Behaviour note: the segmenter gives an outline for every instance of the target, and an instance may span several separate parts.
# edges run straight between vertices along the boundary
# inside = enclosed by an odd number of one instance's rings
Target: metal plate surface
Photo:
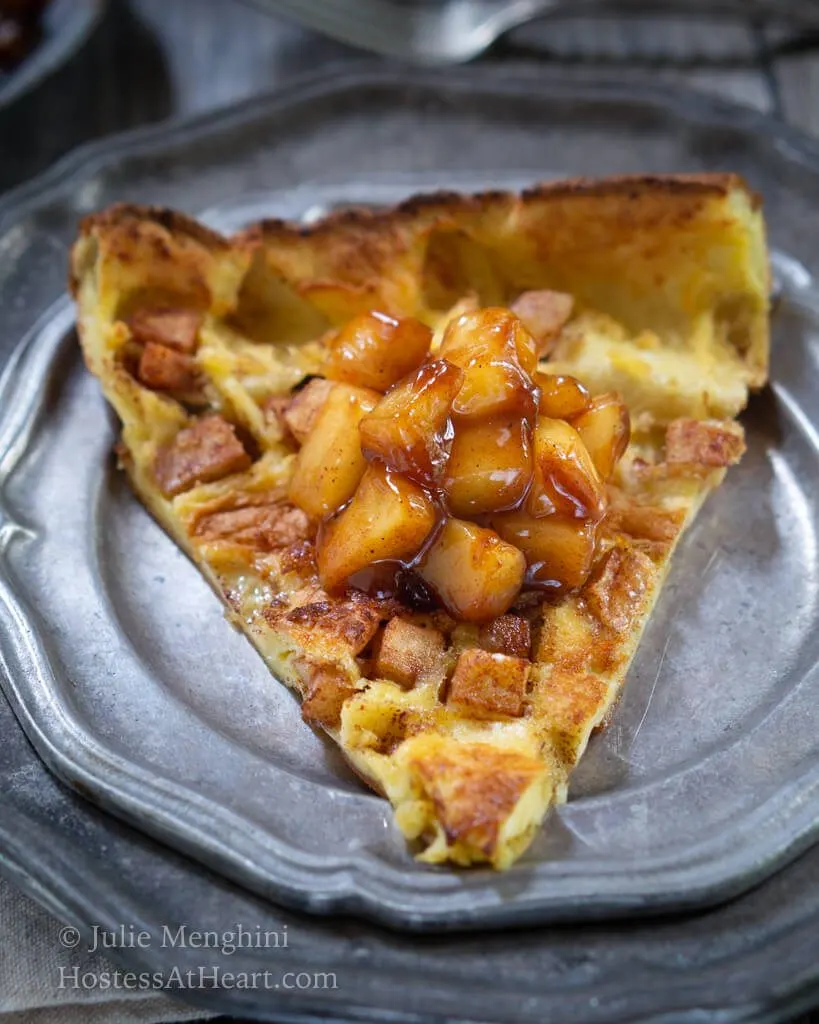
[[[0,465],[3,505],[0,626],[6,692],[38,751],[59,775],[91,798],[263,894],[308,910],[359,912],[394,926],[421,929],[508,925],[697,906],[729,897],[757,882],[814,839],[819,815],[819,740],[813,718],[819,692],[817,613],[819,299],[812,280],[819,261],[810,224],[819,194],[819,154],[799,137],[756,115],[688,94],[633,94],[617,84],[563,85],[546,75],[505,68],[407,75],[376,69],[305,81],[290,92],[188,126],[157,128],[79,155],[0,209],[0,296],[3,346],[23,342],[0,390]],[[223,229],[263,214],[301,216],[342,201],[390,201],[429,187],[511,187],[562,174],[704,169],[737,169],[766,195],[779,289],[772,388],[753,400],[745,419],[750,453],[705,508],[685,542],[634,665],[613,727],[594,740],[572,783],[571,802],[552,815],[526,857],[504,875],[423,867],[412,860],[384,802],[360,788],[331,747],[302,725],[294,697],[273,681],[247,643],[225,624],[217,599],[130,494],[109,457],[115,431],[94,382],[82,370],[72,334],[71,304],[61,295],[66,253],[81,213],[119,199],[161,202],[196,212]]]

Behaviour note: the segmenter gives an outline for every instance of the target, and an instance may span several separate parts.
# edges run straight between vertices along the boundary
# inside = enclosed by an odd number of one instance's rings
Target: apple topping
[[[537,347],[531,332],[508,309],[490,308],[461,313],[445,326],[439,351],[430,354],[430,330],[418,321],[371,312],[354,318],[331,340],[325,379],[312,380],[280,413],[300,449],[295,459],[288,497],[318,524],[316,563],[321,584],[330,594],[352,588],[418,611],[442,610],[456,620],[482,625],[480,644],[495,658],[522,658],[530,647],[529,622],[519,614],[521,589],[561,594],[584,586],[595,563],[597,528],[608,508],[607,484],[629,441],[628,411],[617,395],[591,396],[579,380],[537,370]],[[404,620],[383,634],[373,657],[382,676],[409,687],[441,642]],[[539,336],[558,330],[572,307],[564,296],[543,292],[527,296],[530,323],[539,315]]]
[[[525,495],[532,478],[532,459],[529,422],[516,417],[506,415],[501,417],[475,421],[469,420],[456,424],[443,485],[450,511],[459,517],[472,518],[480,514],[515,507]]]
[[[390,468],[420,483],[431,484],[438,478],[446,463],[451,433],[450,415],[452,403],[463,382],[463,370],[444,360],[436,360],[426,364],[394,386],[359,424],[361,448],[367,459],[381,459]]]
[[[371,312],[357,316],[346,324],[330,342],[330,353],[326,367],[326,375],[329,379],[374,389],[383,392],[421,364],[428,352],[432,341],[432,331],[421,322],[412,318],[394,318],[379,312]]]
[[[533,416],[534,388],[531,375],[536,369],[537,358],[534,340],[521,323],[508,309],[490,308],[462,315],[450,323],[445,332],[438,356],[464,369],[465,380],[453,404],[454,414],[466,418],[478,418],[490,415],[515,414],[529,419]]]
[[[363,416],[375,407],[380,397],[378,393],[362,388],[336,384],[327,395],[311,430],[298,454],[289,489],[289,499],[314,518],[320,518],[334,512],[351,498],[367,466],[359,441],[358,427]]]
[[[627,408],[618,395],[611,393],[598,396],[592,400],[588,409],[574,420],[574,425],[601,476],[606,479],[610,478],[618,462],[624,454],[630,439],[630,418]]]
[[[583,585],[591,570],[594,558],[596,522],[587,520],[571,519],[556,515],[533,519],[526,511],[517,510],[492,516],[491,525],[505,541],[523,552],[527,564],[526,583],[534,588],[559,591],[575,589]]]
[[[599,520],[605,512],[606,504],[605,485],[577,430],[565,421],[541,416],[537,423],[534,440],[534,479],[526,504],[529,514],[537,518],[556,513],[575,518]]]
[[[317,541],[317,563],[322,584],[329,590],[338,589],[354,575],[379,562],[407,562],[414,558],[435,526],[437,518],[434,504],[425,491],[413,482],[377,463],[367,468],[350,502],[335,516],[322,524]]]
[[[432,588],[447,611],[458,620],[481,622],[496,618],[510,608],[522,585],[526,569],[525,557],[517,548],[505,542],[493,531],[459,519],[447,519],[417,566],[419,574]]]
[[[540,372],[534,377],[539,390],[539,414],[550,417],[569,420],[587,410],[591,403],[591,397],[587,389],[575,378],[570,376],[549,374]]]

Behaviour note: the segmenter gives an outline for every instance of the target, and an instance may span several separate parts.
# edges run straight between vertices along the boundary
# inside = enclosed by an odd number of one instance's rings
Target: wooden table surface
[[[215,108],[276,87],[295,73],[361,57],[360,51],[317,36],[265,14],[242,0],[111,0],[98,27],[74,59],[31,94],[0,114],[0,191],[26,180],[81,142],[141,124]],[[633,81],[678,81],[778,114],[801,128],[819,133],[819,37],[797,37],[782,28],[666,17],[628,20],[577,18],[531,24],[508,37],[482,60],[536,59],[560,65],[568,78],[594,75],[600,68]]]

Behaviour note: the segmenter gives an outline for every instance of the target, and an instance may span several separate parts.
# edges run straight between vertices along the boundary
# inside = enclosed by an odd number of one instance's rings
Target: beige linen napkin
[[[215,1013],[195,1009],[160,992],[132,992],[116,988],[85,987],[72,983],[75,968],[79,968],[79,976],[110,976],[119,968],[98,953],[90,954],[82,946],[76,949],[65,948],[60,939],[62,924],[0,877],[0,1024],[162,1024],[166,1022],[196,1020],[215,1017]]]

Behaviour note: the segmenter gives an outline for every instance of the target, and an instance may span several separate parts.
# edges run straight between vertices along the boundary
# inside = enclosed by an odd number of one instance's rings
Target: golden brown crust
[[[332,598],[315,585],[307,588],[308,600],[299,601],[292,607],[282,610],[274,606],[263,609],[263,617],[274,628],[282,628],[303,648],[308,651],[313,647],[316,637],[323,637],[327,645],[333,650],[340,647],[353,655],[359,654],[375,636],[384,614],[378,604],[361,595],[355,594],[346,599]]]
[[[712,312],[718,330],[743,363],[720,372],[735,374],[743,384],[760,387],[767,374],[767,293],[769,274],[758,198],[738,175],[729,174],[625,176],[599,181],[584,179],[545,183],[519,194],[487,192],[468,197],[444,192],[412,199],[386,210],[343,210],[307,227],[270,219],[247,229],[236,238],[237,245],[262,254],[271,272],[278,274],[336,325],[376,305],[395,315],[416,315],[426,320],[473,291],[480,305],[509,305],[523,292],[541,288],[573,294],[578,306],[609,314],[630,329],[691,334],[705,313]]]
[[[609,692],[605,681],[593,673],[584,673],[557,667],[534,686],[532,697],[532,704],[543,729],[549,737],[559,759],[570,768],[582,753],[591,730],[601,722],[609,701]]]
[[[478,213],[499,202],[510,202],[518,196],[508,192],[492,190],[466,195],[441,189],[437,192],[412,197],[387,209],[375,210],[364,207],[351,207],[334,212],[309,225],[299,225],[277,218],[263,219],[238,234],[237,238],[254,242],[262,240],[278,241],[292,237],[325,239],[340,232],[346,234],[359,229],[381,232],[385,226],[403,220],[413,221],[420,215],[427,217],[432,214],[455,215],[460,209]],[[761,206],[761,196],[750,188],[739,174],[714,172],[666,175],[631,175],[613,176],[602,180],[582,177],[538,184],[521,192],[519,198],[525,203],[534,199],[622,196],[638,201],[648,193],[656,195],[724,198],[734,191],[744,192],[755,210]]]
[[[601,559],[592,576],[582,591],[587,607],[602,625],[618,633],[622,633],[634,626],[634,618],[641,613],[643,600],[655,575],[655,566],[648,557],[639,550],[627,549],[618,546],[613,548]]]
[[[737,463],[745,450],[744,436],[740,427],[720,422],[706,422],[689,419],[677,419],[670,424],[666,433],[666,458],[669,463],[693,464],[710,467],[726,467]]]
[[[188,236],[199,244],[214,250],[227,250],[231,243],[224,237],[188,215],[172,209],[158,206],[123,203],[118,203],[101,211],[88,215],[81,220],[79,226],[79,236],[123,230],[134,233],[147,222],[155,224],[168,233],[174,235]]]
[[[450,844],[461,844],[481,850],[491,859],[497,847],[498,833],[503,823],[510,815],[523,794],[543,773],[543,767],[537,760],[512,751],[500,750],[487,744],[476,744],[471,747],[466,745],[451,753],[442,751],[410,761],[410,767],[423,792],[434,804],[438,820]]]

